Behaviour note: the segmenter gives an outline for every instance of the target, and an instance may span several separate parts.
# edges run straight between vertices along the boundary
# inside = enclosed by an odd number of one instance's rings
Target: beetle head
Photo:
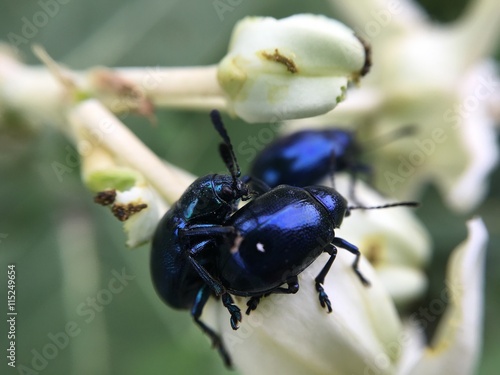
[[[215,193],[220,200],[225,202],[229,204],[236,202],[240,199],[245,199],[249,194],[248,186],[244,182],[239,179],[234,179],[233,176],[223,175],[214,175],[212,180],[213,184],[213,188]]]

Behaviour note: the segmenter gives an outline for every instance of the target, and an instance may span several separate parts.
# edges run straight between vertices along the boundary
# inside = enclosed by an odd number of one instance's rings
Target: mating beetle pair
[[[230,315],[230,323],[233,329],[237,329],[242,317],[240,309],[234,304],[231,295],[251,297],[247,304],[247,314],[256,308],[261,297],[271,293],[295,293],[299,290],[298,275],[305,269],[323,252],[330,254],[330,258],[315,279],[315,283],[321,305],[331,312],[331,305],[322,285],[337,253],[337,247],[344,248],[356,256],[352,267],[363,284],[369,285],[358,269],[360,253],[356,246],[336,236],[334,230],[340,226],[349,209],[347,202],[335,189],[323,186],[295,187],[286,185],[265,189],[263,183],[240,179],[240,171],[228,136],[217,111],[211,111],[212,122],[224,141],[220,146],[220,153],[231,175],[210,175],[197,179],[163,217],[159,224],[153,239],[151,262],[152,279],[158,293],[167,304],[175,308],[190,309],[195,322],[210,338],[228,366],[231,362],[219,335],[201,321],[200,317],[204,306],[211,295],[219,296]],[[259,194],[238,211],[237,206],[240,200],[247,200],[257,193],[251,191],[254,184],[258,186]]]

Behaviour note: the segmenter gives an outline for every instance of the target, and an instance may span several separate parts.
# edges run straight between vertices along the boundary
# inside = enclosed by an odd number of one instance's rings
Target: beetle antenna
[[[363,207],[365,206],[348,206],[348,210],[359,209],[365,210],[370,209],[382,209],[386,208],[402,206],[413,207],[418,207],[420,204],[417,202],[407,201],[409,202],[400,202],[387,204],[379,206]]]
[[[231,141],[228,134],[222,121],[221,116],[219,111],[214,109],[210,113],[211,120],[215,128],[223,140],[224,142],[219,145],[219,152],[230,173],[235,181],[241,174],[240,168],[237,161],[233,148]]]
[[[235,165],[235,161],[231,152],[231,151],[228,146],[224,143],[220,143],[219,146],[219,153],[229,171],[231,175],[235,178],[239,177],[240,173],[239,168]]]
[[[364,152],[370,152],[402,138],[413,135],[417,133],[417,128],[416,124],[407,124],[387,133],[369,141],[367,141],[369,147],[364,146]]]

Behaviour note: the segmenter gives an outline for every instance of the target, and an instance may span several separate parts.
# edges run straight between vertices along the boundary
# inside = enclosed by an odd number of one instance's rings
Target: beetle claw
[[[250,315],[251,311],[255,310],[260,302],[261,296],[253,296],[248,300],[247,305],[248,307],[246,311],[246,315]]]
[[[232,306],[232,307],[229,311],[231,315],[230,322],[231,326],[233,330],[237,330],[239,327],[238,323],[242,321],[242,317],[240,309],[237,306],[233,305]]]
[[[239,327],[238,323],[242,321],[242,318],[241,311],[238,306],[234,305],[234,302],[232,298],[228,293],[224,293],[222,296],[222,300],[223,304],[227,309],[229,312],[231,316],[230,321],[231,326],[233,330],[237,330]]]
[[[328,296],[324,290],[324,289],[320,283],[316,283],[316,290],[318,291],[319,295],[319,299],[320,303],[323,308],[326,308],[328,313],[331,313],[332,311],[331,303]]]

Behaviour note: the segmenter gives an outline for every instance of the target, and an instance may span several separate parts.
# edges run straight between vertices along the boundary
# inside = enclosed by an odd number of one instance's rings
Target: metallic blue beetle
[[[153,237],[151,257],[151,270],[153,283],[157,292],[167,305],[179,309],[190,309],[195,322],[212,340],[213,344],[219,351],[227,366],[230,366],[230,359],[219,336],[199,319],[203,308],[209,297],[213,293],[221,297],[223,303],[230,313],[232,326],[235,330],[241,318],[240,309],[234,305],[231,297],[223,288],[209,287],[203,277],[205,272],[216,274],[215,263],[209,254],[219,246],[220,235],[233,234],[233,228],[222,226],[236,209],[240,199],[248,199],[249,193],[247,185],[239,179],[240,172],[227,134],[217,111],[212,111],[211,116],[215,127],[225,141],[220,146],[220,152],[232,176],[214,174],[199,178],[191,184],[182,196],[167,212],[161,220]]]
[[[296,132],[278,139],[270,144],[260,152],[253,162],[250,171],[251,176],[261,180],[271,187],[283,184],[302,187],[315,184],[330,173],[347,170],[353,174],[370,171],[369,167],[359,162],[360,149],[352,133],[346,130],[334,129],[324,129],[320,130],[308,130]]]
[[[256,198],[237,211],[225,222],[224,226],[234,228],[233,235],[225,235],[226,241],[216,251],[216,265],[213,273],[207,272],[202,278],[209,280],[209,284],[238,296],[250,296],[247,313],[256,308],[261,297],[271,293],[295,293],[299,290],[298,275],[305,269],[323,252],[330,254],[330,258],[316,278],[315,283],[321,305],[332,311],[330,302],[322,286],[324,279],[336,257],[337,247],[344,248],[356,256],[352,267],[363,284],[369,284],[358,269],[360,253],[357,247],[342,239],[335,236],[334,229],[339,227],[349,211],[346,200],[333,188],[321,186],[312,186],[304,188],[281,185]],[[287,284],[286,288],[281,286]]]
[[[295,293],[299,290],[298,275],[304,270],[323,252],[330,254],[330,258],[315,279],[315,284],[321,306],[332,312],[331,303],[323,287],[324,280],[336,257],[338,246],[356,255],[352,266],[353,270],[364,285],[370,285],[358,268],[361,253],[356,246],[335,235],[335,229],[340,227],[344,218],[354,209],[374,209],[401,206],[417,206],[416,202],[400,202],[374,207],[349,207],[345,198],[333,188],[324,186],[311,186],[303,188],[286,185],[280,185],[254,199],[231,215],[222,228],[232,228],[233,232],[221,233],[224,238],[221,245],[212,253],[216,260],[213,273],[201,271],[202,277],[213,290],[223,290],[237,296],[253,297],[247,302],[247,315],[256,308],[261,297],[273,293]],[[213,236],[219,236],[219,230],[214,227]]]

